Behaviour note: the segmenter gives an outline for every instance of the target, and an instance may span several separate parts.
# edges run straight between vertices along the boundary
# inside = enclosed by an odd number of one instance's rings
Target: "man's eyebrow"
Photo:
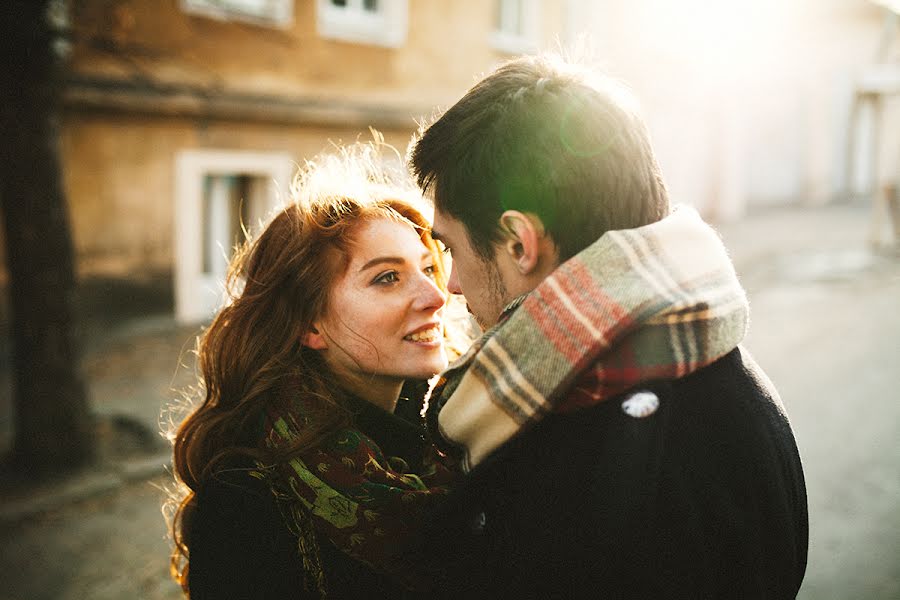
[[[442,236],[441,234],[433,229],[430,230],[430,235],[433,240],[442,241],[443,241]]]

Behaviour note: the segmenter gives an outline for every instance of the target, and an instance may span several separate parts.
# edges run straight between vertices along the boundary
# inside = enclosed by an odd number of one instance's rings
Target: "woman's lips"
[[[432,343],[440,340],[442,335],[441,331],[439,326],[434,326],[412,333],[402,338],[406,341],[421,343]]]

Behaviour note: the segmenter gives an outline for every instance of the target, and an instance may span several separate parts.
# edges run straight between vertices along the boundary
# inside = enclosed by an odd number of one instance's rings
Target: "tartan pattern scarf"
[[[647,381],[682,377],[716,361],[736,347],[745,335],[749,320],[749,304],[720,238],[690,207],[679,207],[663,220],[639,228],[609,232],[553,272],[513,308],[443,375],[433,393],[429,422],[437,443],[443,443],[443,449],[461,459],[464,471],[470,470],[498,447],[551,412],[567,412],[598,403]],[[571,386],[582,376],[591,375],[592,389],[571,393]]]
[[[436,453],[426,453],[420,474],[412,474],[403,458],[385,455],[375,441],[357,428],[350,426],[338,430],[327,436],[323,442],[291,458],[288,462],[274,465],[259,465],[254,475],[268,483],[278,502],[289,529],[297,536],[307,587],[326,597],[327,584],[322,569],[315,532],[323,535],[339,550],[380,572],[389,574],[412,588],[421,584],[408,551],[425,512],[435,500],[447,492],[452,479],[452,473],[435,461]],[[265,443],[269,448],[282,449],[290,446],[303,430],[312,426],[300,400],[292,399],[284,409],[285,403],[272,403],[265,416]]]

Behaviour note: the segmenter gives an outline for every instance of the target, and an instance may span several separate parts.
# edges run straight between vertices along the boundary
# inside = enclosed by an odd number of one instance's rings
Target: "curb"
[[[47,485],[32,493],[23,493],[21,497],[0,504],[0,528],[8,528],[20,522],[66,506],[115,491],[129,483],[147,480],[171,471],[171,450],[116,463],[100,471],[86,471],[56,483]]]

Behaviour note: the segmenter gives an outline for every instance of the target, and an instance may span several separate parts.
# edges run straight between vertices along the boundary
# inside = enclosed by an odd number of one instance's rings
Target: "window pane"
[[[203,252],[202,273],[224,276],[235,247],[244,240],[242,225],[249,227],[251,212],[259,207],[250,205],[260,201],[251,195],[251,187],[253,180],[252,176],[234,174],[236,175],[205,175],[203,185],[203,227],[202,236]]]
[[[230,0],[218,3],[225,8],[253,15],[265,15],[274,9],[271,2],[264,0]]]
[[[293,0],[181,0],[181,6],[186,12],[219,19],[227,19],[242,20],[257,23],[271,24],[280,27],[290,23],[293,13]]]
[[[523,35],[524,31],[523,24],[524,0],[497,0],[496,6],[497,10],[496,15],[497,30],[506,33],[513,35]]]
[[[509,21],[505,29],[507,31],[519,35],[523,34],[522,25],[522,0],[509,0],[506,2],[510,5],[509,14]]]

